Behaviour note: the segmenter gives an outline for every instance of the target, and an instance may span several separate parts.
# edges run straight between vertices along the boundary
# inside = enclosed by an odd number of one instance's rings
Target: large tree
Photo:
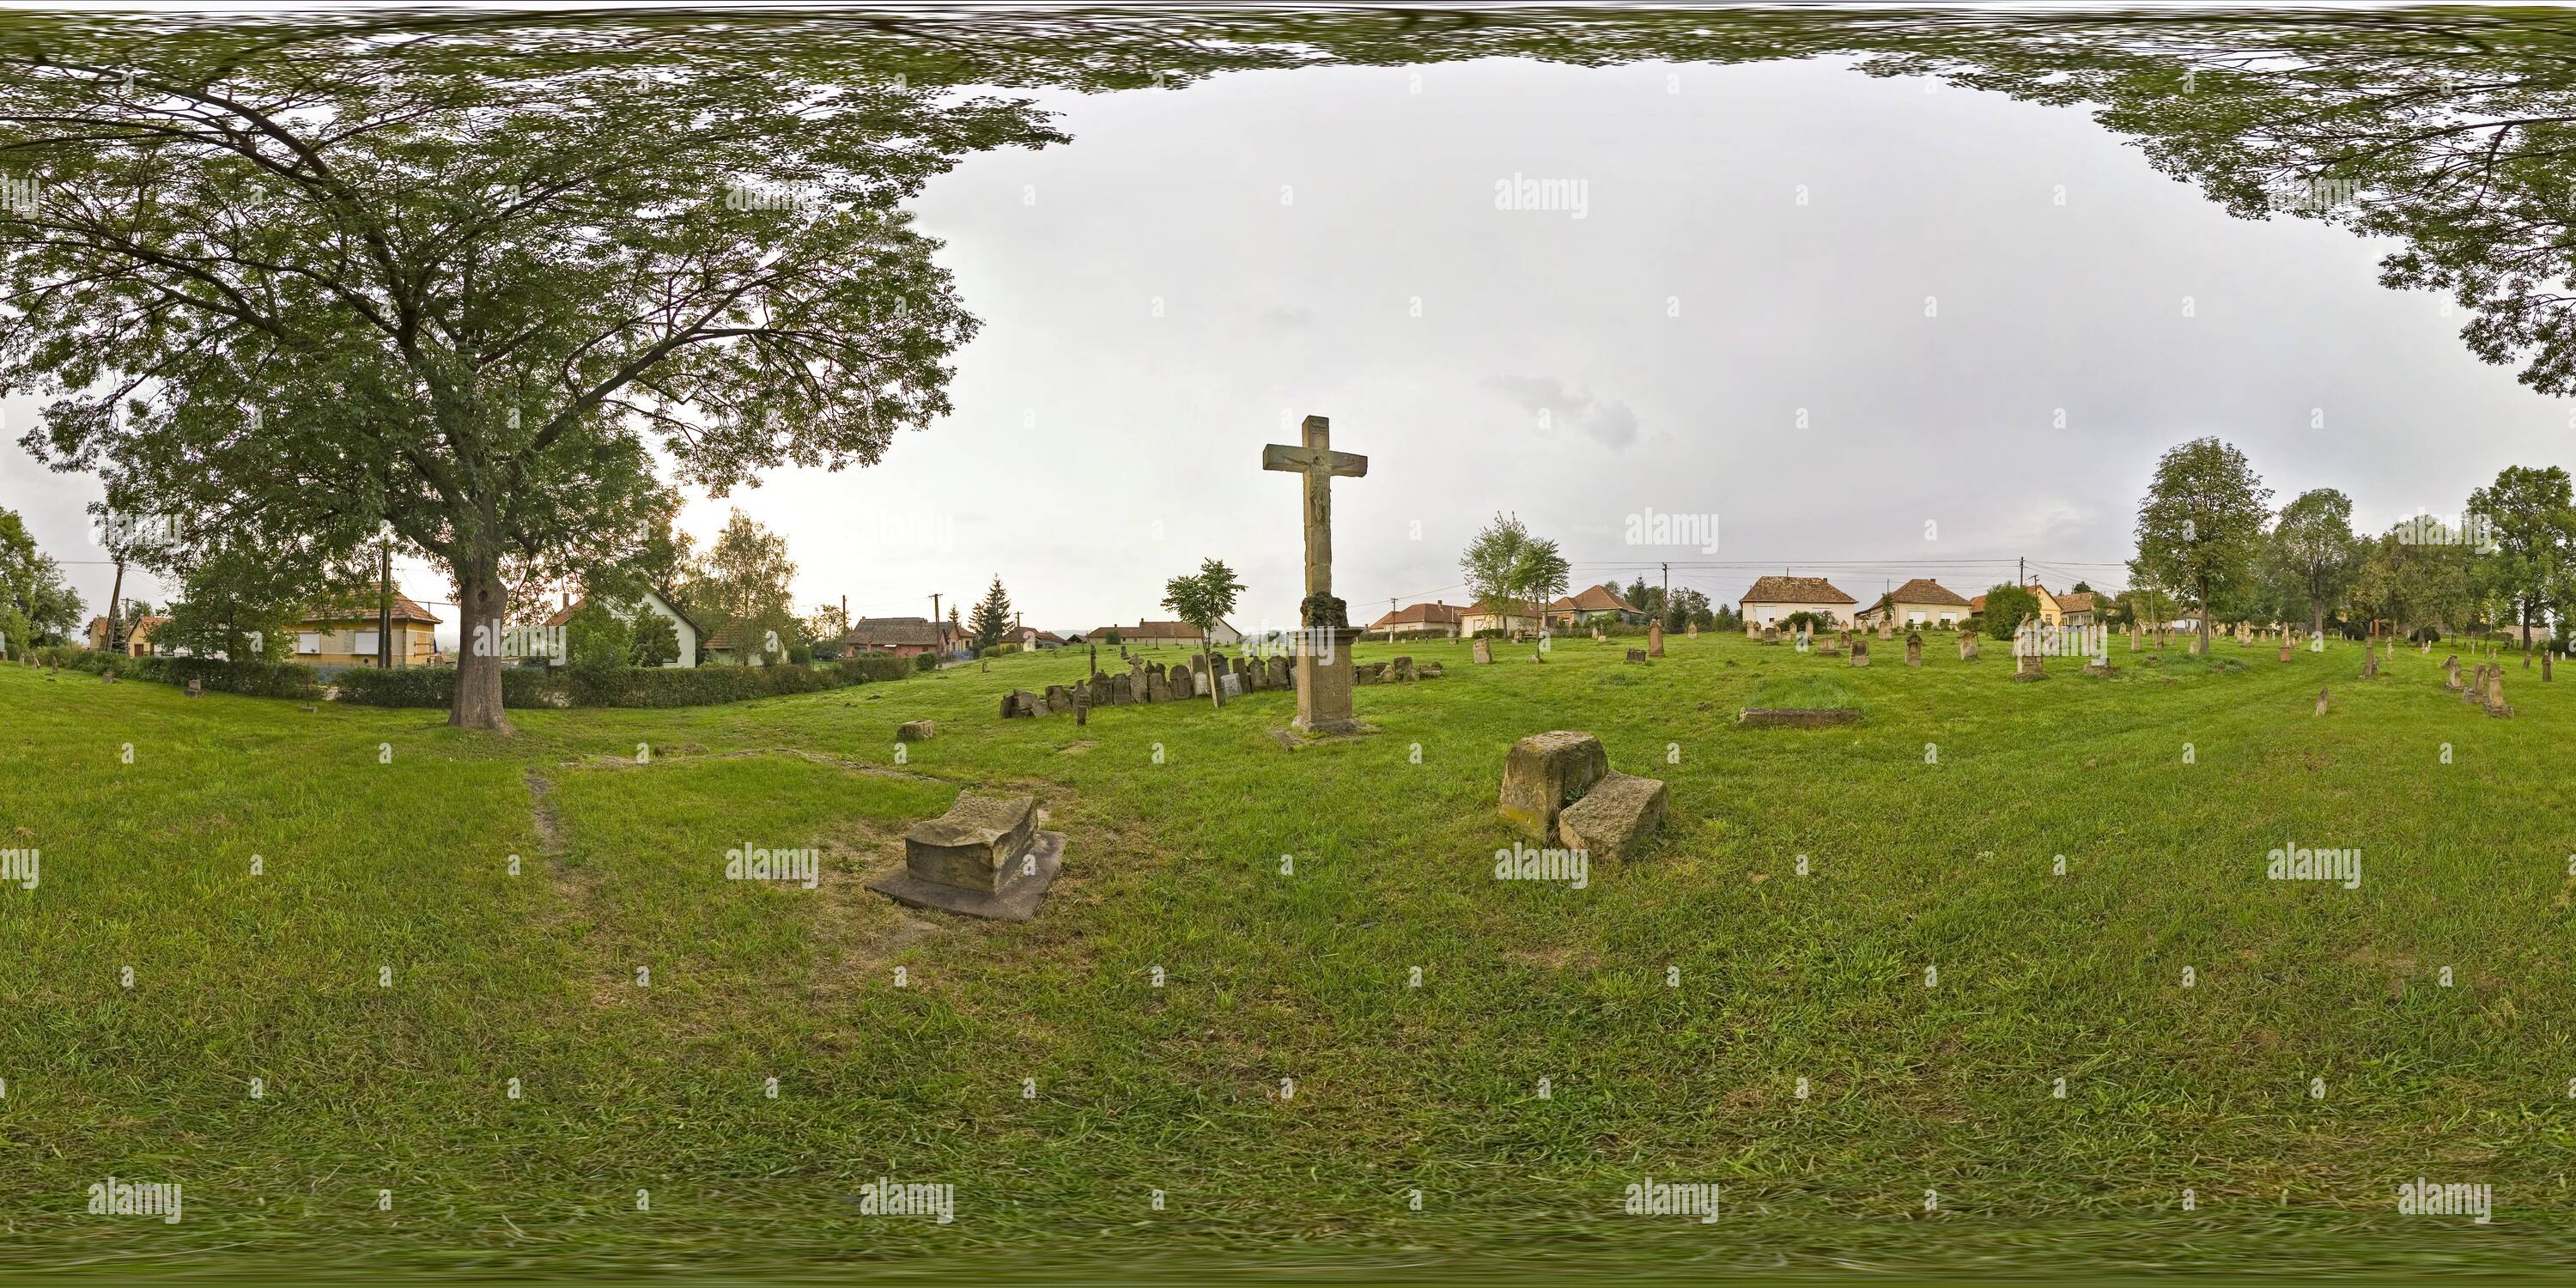
[[[989,648],[1003,640],[1011,626],[1012,609],[1006,590],[996,574],[984,598],[976,604],[968,624],[974,647],[979,650]]]
[[[2264,545],[2264,569],[2280,591],[2280,615],[2287,621],[2292,612],[2304,610],[2314,634],[2323,632],[2327,611],[2340,608],[2364,553],[2351,528],[2352,501],[2337,489],[2325,488],[2304,492],[2283,508]]]
[[[693,619],[714,639],[730,639],[738,657],[759,656],[764,664],[783,660],[790,642],[798,637],[800,625],[791,608],[791,588],[797,571],[784,538],[735,508],[701,562],[689,571],[681,590]]]
[[[2524,667],[2530,668],[2533,631],[2560,608],[2559,587],[2576,552],[2576,509],[2571,509],[2571,478],[2565,469],[2554,466],[2539,468],[2512,466],[2500,471],[2492,485],[2473,490],[2468,502],[2469,513],[2485,520],[2494,550],[2478,563],[2478,577],[2495,598],[2509,602],[2523,631]]]
[[[1209,676],[1209,690],[1213,707],[1222,708],[1222,686],[1217,681],[1217,672],[1205,665],[1214,628],[1233,610],[1244,587],[1225,563],[1212,558],[1203,560],[1198,573],[1169,578],[1162,606],[1198,630],[1203,675]]]
[[[2147,495],[2141,500],[2134,533],[2138,553],[2127,563],[2135,584],[2187,593],[2201,608],[2195,648],[2203,656],[2208,652],[2212,617],[2218,604],[2232,601],[2247,589],[2263,539],[2270,495],[2240,450],[2211,436],[2180,444],[2160,458]]]
[[[57,561],[41,552],[18,513],[0,507],[0,637],[0,651],[17,652],[36,645],[67,641],[77,626],[84,605],[81,598],[62,577]]]
[[[921,428],[949,410],[947,359],[976,329],[900,204],[968,151],[1058,139],[1029,107],[786,58],[704,59],[702,42],[635,32],[564,53],[484,24],[427,24],[391,33],[362,24],[319,25],[281,43],[273,30],[173,29],[147,40],[87,26],[0,51],[0,145],[35,188],[0,211],[0,392],[57,395],[23,445],[55,468],[107,467],[156,509],[181,515],[207,540],[252,521],[348,553],[385,525],[452,571],[465,639],[450,723],[504,729],[497,642],[514,585],[546,584],[629,556],[669,497],[657,452],[689,483],[720,495],[772,466],[875,464],[899,429]]]

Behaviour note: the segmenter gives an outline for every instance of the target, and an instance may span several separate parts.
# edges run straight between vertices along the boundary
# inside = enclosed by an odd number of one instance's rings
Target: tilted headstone
[[[1034,800],[1028,797],[996,798],[961,792],[945,815],[915,825],[905,834],[906,868],[868,883],[868,887],[905,905],[995,919],[1027,920],[1033,917],[1060,869],[1063,834],[1038,830]]]
[[[1489,665],[1493,663],[1492,649],[1490,640],[1480,638],[1473,641],[1471,647],[1472,663],[1476,665]]]
[[[1392,661],[1392,678],[1398,682],[1410,682],[1414,677],[1414,668],[1413,659],[1409,656],[1399,656]]]
[[[1293,687],[1293,667],[1285,656],[1275,655],[1268,659],[1266,665],[1269,675],[1270,687],[1277,689],[1289,689]]]

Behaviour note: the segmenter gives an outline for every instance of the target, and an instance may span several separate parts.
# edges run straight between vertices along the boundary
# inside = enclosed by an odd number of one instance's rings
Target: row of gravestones
[[[2500,664],[2480,663],[2471,679],[2464,684],[2459,674],[2459,660],[2455,653],[2445,658],[2445,691],[2460,693],[2466,702],[2480,706],[2491,716],[2510,719],[2514,710],[2505,700],[2502,687],[2504,668]]]
[[[1221,687],[1225,697],[1255,690],[1293,690],[1294,670],[1286,656],[1263,658],[1210,656],[1190,658],[1186,667],[1131,659],[1130,673],[1115,675],[1097,672],[1087,681],[1047,686],[1043,693],[1015,689],[1001,698],[1000,714],[1004,719],[1087,712],[1088,708],[1190,700],[1207,695],[1211,683]]]
[[[1400,656],[1389,661],[1354,667],[1354,683],[1394,683],[1443,678],[1444,669],[1441,663],[1434,661],[1422,662],[1418,667],[1410,656]]]

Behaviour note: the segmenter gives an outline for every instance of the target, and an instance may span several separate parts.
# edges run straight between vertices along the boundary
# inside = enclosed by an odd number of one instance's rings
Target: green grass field
[[[2576,725],[2576,681],[2545,686],[2513,660],[2504,721],[2442,693],[2437,662],[2408,650],[2366,684],[2352,645],[2280,663],[2263,647],[2114,655],[2116,676],[2013,684],[2001,644],[1966,665],[1935,635],[1917,672],[1886,644],[1868,669],[1729,637],[1673,638],[1666,659],[1628,666],[1623,638],[1475,668],[1463,643],[1361,649],[1443,660],[1446,679],[1357,690],[1374,736],[1282,749],[1289,693],[1000,722],[1000,693],[1074,678],[1079,657],[1036,656],[834,692],[697,710],[518,712],[515,738],[454,733],[438,712],[341,709],[0,669],[0,846],[41,850],[39,887],[0,886],[0,1263],[143,1274],[197,1257],[260,1273],[553,1272],[690,1266],[781,1277],[901,1268],[1112,1279],[1236,1269],[1498,1276],[1562,1265],[1778,1275],[1857,1268],[2063,1275],[2184,1269],[2567,1268],[2574,1264],[2576,807],[2552,763]],[[1669,781],[1671,822],[1647,858],[1593,866],[1587,888],[1492,879],[1499,766],[1511,740],[1558,727],[1597,732],[1615,769]],[[906,911],[861,888],[961,786],[1034,794],[1069,841],[1064,875],[1038,922],[994,925]],[[1757,685],[1830,693],[1833,680],[1865,711],[1846,728],[1745,729],[1733,719]],[[86,1187],[109,1176],[184,1185],[184,1220],[88,1215]],[[954,1223],[861,1214],[857,1187],[876,1178],[954,1185]],[[2396,1186],[2416,1178],[2492,1185],[2495,1220],[2397,1215]],[[1624,1215],[1623,1186],[1646,1179],[1722,1186],[1720,1220]],[[727,849],[819,848],[819,889],[725,881]],[[2362,850],[2362,883],[2266,880],[2266,852],[2285,844]],[[926,716],[940,732],[897,765],[896,722]]]

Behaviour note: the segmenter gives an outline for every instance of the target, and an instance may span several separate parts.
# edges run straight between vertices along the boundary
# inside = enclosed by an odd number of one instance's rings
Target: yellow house
[[[311,611],[289,627],[292,660],[312,666],[375,666],[378,661],[379,612],[374,605],[336,605]],[[391,598],[392,661],[395,667],[426,666],[436,661],[434,628],[441,620],[398,591]]]
[[[2039,611],[2033,616],[2045,626],[2055,629],[2067,625],[2067,608],[2063,601],[2052,595],[2041,583],[2033,582],[2026,587],[2036,599]],[[2084,618],[2075,624],[2092,624],[2093,603],[2089,595],[2083,599]],[[1970,601],[1972,611],[1979,614],[1984,612],[1986,596],[1980,594]]]

